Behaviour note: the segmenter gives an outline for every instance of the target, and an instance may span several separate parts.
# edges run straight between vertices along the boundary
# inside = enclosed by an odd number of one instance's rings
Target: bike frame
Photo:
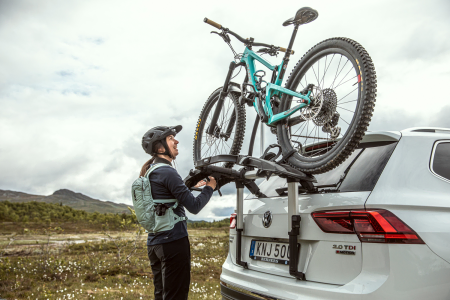
[[[248,74],[246,78],[246,82],[241,86],[246,91],[241,91],[244,97],[247,92],[248,79],[251,81],[251,85],[254,89],[255,95],[253,102],[253,106],[258,114],[260,119],[269,126],[276,126],[277,122],[284,120],[299,110],[311,104],[310,94],[311,96],[311,90],[307,91],[306,95],[281,87],[281,84],[285,73],[299,24],[296,24],[290,40],[289,44],[282,62],[279,66],[274,66],[258,55],[252,50],[252,46],[274,47],[269,45],[260,43],[254,43],[252,38],[245,40],[236,34],[226,29],[224,31],[233,35],[246,45],[246,47],[240,62],[236,64],[233,60],[230,64],[227,76],[222,90],[219,96],[218,102],[209,127],[207,128],[206,133],[218,137],[222,134],[221,129],[217,125],[218,118],[223,106],[224,99],[228,92],[231,77],[233,72],[238,65],[245,66]],[[276,96],[280,98],[281,94],[285,94],[299,98],[298,103],[300,104],[286,111],[277,113],[275,116],[271,106],[271,101],[272,97]],[[255,74],[257,73],[255,64],[255,60],[261,63],[270,70],[277,73],[277,77],[261,89],[265,89],[265,95],[259,90]],[[225,136],[231,133],[233,124],[230,122],[227,128]],[[235,117],[233,112],[231,119]],[[262,108],[263,112],[260,111]]]
[[[281,88],[282,78],[280,78],[281,71],[285,62],[284,61],[278,66],[276,79],[274,83],[267,83],[265,90],[266,90],[265,101],[263,99],[263,108],[265,113],[268,117],[267,125],[272,125],[288,117],[299,110],[309,105],[311,101],[309,97],[311,93],[310,91],[305,95],[293,91],[282,87]],[[259,62],[273,72],[277,66],[272,65],[253,51],[246,47],[240,62],[245,63],[247,70],[249,79],[256,92],[259,92],[256,79],[254,75],[257,71],[256,69],[255,60]],[[270,101],[273,96],[278,96],[281,98],[282,93],[302,99],[302,103],[286,111],[274,114],[270,104]],[[256,96],[253,105],[258,114],[258,108],[257,101],[261,100]]]

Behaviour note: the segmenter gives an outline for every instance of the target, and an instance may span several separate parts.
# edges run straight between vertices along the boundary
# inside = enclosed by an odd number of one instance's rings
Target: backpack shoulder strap
[[[151,166],[147,171],[145,175],[146,178],[149,179],[150,173],[159,168],[165,166],[170,167],[172,166],[163,163],[159,163]],[[172,209],[175,209],[178,205],[178,203],[177,199],[153,199],[153,202],[156,203],[175,203],[172,207]],[[150,179],[149,181],[149,186],[150,184]]]
[[[159,163],[151,165],[151,167],[149,168],[144,176],[148,178],[151,172],[152,172],[157,169],[161,167],[168,166],[166,167],[171,167],[171,166],[164,163]]]

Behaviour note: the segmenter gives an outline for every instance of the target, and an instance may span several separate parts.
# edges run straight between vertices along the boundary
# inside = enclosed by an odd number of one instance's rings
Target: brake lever
[[[257,51],[257,53],[268,54],[271,56],[273,56],[277,57],[278,53],[277,48],[273,47],[269,48],[262,48]]]
[[[212,31],[210,32],[218,35],[223,38],[223,39],[226,43],[230,43],[231,41],[230,37],[224,33],[214,32],[216,31]]]

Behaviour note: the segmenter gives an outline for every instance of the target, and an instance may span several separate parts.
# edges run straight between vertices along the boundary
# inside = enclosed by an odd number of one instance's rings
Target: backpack
[[[142,176],[134,181],[132,185],[132,199],[137,219],[141,226],[149,232],[152,233],[156,233],[173,229],[173,228],[176,223],[189,219],[186,217],[181,217],[175,214],[173,210],[179,205],[177,199],[153,199],[151,192],[151,187],[149,177],[152,172],[160,167],[167,166],[167,164],[159,163],[151,166],[144,176]],[[157,209],[162,207],[157,204],[167,204],[170,203],[175,203],[173,206],[169,207],[161,205],[166,209],[162,211]]]

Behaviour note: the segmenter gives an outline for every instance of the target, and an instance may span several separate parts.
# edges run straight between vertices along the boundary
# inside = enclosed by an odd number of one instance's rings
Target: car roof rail
[[[450,128],[432,127],[412,127],[414,128],[410,128],[402,130],[402,132],[414,132],[431,133],[445,133],[450,134]]]

